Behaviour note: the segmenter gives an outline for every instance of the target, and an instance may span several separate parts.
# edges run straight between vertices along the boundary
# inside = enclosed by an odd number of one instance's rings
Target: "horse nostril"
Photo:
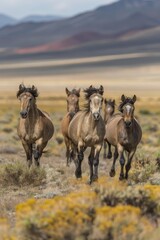
[[[21,111],[20,114],[22,118],[26,118],[27,116],[27,111],[25,110],[26,111]]]
[[[131,125],[131,121],[127,121],[125,122],[126,126],[126,127],[130,127]]]
[[[98,113],[94,113],[93,115],[95,120],[98,120],[100,116],[100,114]]]

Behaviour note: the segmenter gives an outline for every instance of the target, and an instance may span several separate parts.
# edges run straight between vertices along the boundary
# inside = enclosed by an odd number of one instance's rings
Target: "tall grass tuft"
[[[13,163],[9,163],[3,166],[1,166],[0,173],[0,185],[4,187],[13,186],[17,186],[19,187],[32,185],[33,186],[38,186],[44,183],[46,178],[46,173],[44,169],[43,168],[31,167],[30,169],[26,166],[20,162],[17,162]]]

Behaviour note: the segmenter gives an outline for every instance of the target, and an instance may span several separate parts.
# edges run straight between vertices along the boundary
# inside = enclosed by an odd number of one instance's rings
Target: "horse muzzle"
[[[125,124],[127,128],[130,128],[132,124],[132,122],[130,121],[125,121]]]
[[[23,119],[27,118],[27,116],[28,112],[25,110],[23,111],[21,111],[20,114]]]
[[[100,113],[93,113],[94,120],[97,121],[98,121],[100,117]]]

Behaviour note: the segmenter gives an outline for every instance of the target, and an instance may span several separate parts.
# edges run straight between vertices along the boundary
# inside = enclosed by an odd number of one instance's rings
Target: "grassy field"
[[[160,186],[160,164],[159,160],[160,154],[160,127],[159,123],[160,113],[160,97],[159,93],[160,85],[160,65],[126,67],[106,67],[85,68],[79,67],[77,72],[65,71],[61,65],[63,74],[53,75],[30,75],[15,76],[7,75],[7,69],[5,76],[0,74],[0,190],[0,225],[1,239],[39,239],[83,239],[118,239],[122,240],[135,239],[149,239],[158,240],[160,231],[159,225],[160,213]],[[117,173],[115,178],[109,178],[109,172],[112,160],[103,160],[101,151],[99,171],[99,181],[91,186],[87,185],[89,170],[87,159],[87,151],[83,163],[83,180],[76,180],[74,174],[75,168],[73,162],[70,167],[66,167],[65,148],[60,129],[60,122],[66,112],[65,87],[71,88],[76,87],[82,89],[91,85],[95,86],[104,85],[106,98],[116,98],[117,107],[122,93],[128,96],[137,95],[136,109],[135,113],[143,129],[143,137],[133,161],[133,164],[128,181],[119,182],[119,164],[117,160]],[[55,126],[55,133],[53,138],[47,146],[47,152],[41,157],[41,170],[34,169],[27,170],[24,151],[17,136],[16,128],[19,116],[19,103],[16,97],[16,92],[20,83],[28,85],[34,84],[38,89],[40,94],[37,100],[37,105],[50,114]],[[83,93],[81,93],[80,105],[83,106]]]

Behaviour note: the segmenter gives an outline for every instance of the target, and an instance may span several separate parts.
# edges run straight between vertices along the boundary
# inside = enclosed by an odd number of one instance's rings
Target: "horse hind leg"
[[[108,145],[108,153],[107,158],[109,159],[113,158],[112,157],[111,144],[108,142],[107,141]]]
[[[105,140],[104,139],[103,150],[104,148],[103,158],[106,159],[107,157],[106,151],[107,147],[107,144]]]
[[[70,146],[68,138],[65,138],[66,152],[66,166],[69,166],[71,162],[71,157]]]
[[[115,171],[115,164],[118,157],[118,153],[117,148],[115,148],[114,157],[112,166],[110,172],[110,176],[113,177],[114,177],[116,172]]]

